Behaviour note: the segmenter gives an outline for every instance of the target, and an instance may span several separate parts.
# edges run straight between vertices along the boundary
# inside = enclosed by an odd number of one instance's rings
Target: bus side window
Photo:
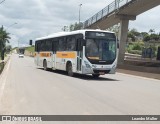
[[[57,50],[61,51],[65,51],[66,49],[66,38],[64,36],[63,38],[59,38],[59,44],[58,48],[60,48]]]
[[[52,51],[52,40],[47,40],[46,43],[46,50],[48,51]]]
[[[35,52],[37,52],[37,40],[35,43]]]
[[[39,41],[35,44],[37,44],[37,52],[39,52],[41,47],[41,41]]]
[[[45,51],[46,49],[46,41],[44,40],[42,41],[41,42],[40,51]]]
[[[76,45],[76,40],[73,36],[69,36],[68,38],[67,36],[67,41],[66,50],[69,51],[75,51]]]
[[[55,52],[55,42],[53,38],[52,41],[52,51]]]
[[[52,49],[54,52],[58,51],[59,42],[57,38],[56,38],[52,40],[52,47],[53,45]]]

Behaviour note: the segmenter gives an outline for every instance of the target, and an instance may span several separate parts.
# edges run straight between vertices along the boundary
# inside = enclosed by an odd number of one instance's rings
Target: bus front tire
[[[45,71],[49,70],[48,69],[47,66],[47,62],[48,61],[44,60],[43,65]]]
[[[99,78],[100,75],[98,74],[93,74],[91,75],[95,78]]]
[[[72,64],[70,62],[67,66],[67,70],[68,76],[71,76],[71,78],[74,74],[72,68]]]

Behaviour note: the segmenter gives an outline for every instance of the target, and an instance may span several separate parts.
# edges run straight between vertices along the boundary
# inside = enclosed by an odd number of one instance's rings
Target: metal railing
[[[100,11],[90,18],[83,23],[83,28],[89,27],[89,26],[98,21],[104,17],[110,14],[116,10],[120,8],[128,3],[132,1],[133,0],[116,0],[110,4]]]

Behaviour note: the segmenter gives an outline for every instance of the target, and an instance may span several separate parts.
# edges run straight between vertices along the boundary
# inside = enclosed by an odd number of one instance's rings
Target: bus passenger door
[[[36,42],[38,43],[35,43],[35,52],[34,57],[35,63],[38,67],[39,65],[39,57],[40,57],[39,53],[40,49],[39,50],[40,44],[40,42]]]
[[[52,65],[53,63],[52,67],[54,71],[56,68],[56,53],[57,52],[53,51],[52,58]]]
[[[34,61],[37,66],[38,66],[38,52],[35,52],[34,57]]]
[[[57,49],[58,41],[57,39],[53,39],[52,44],[52,49],[53,53],[52,58],[52,64],[53,66],[52,67],[54,71],[56,68],[56,53]]]
[[[37,61],[36,65],[39,66],[39,62],[40,54],[38,51],[36,54],[36,63]]]
[[[77,71],[81,71],[81,70],[82,66],[81,68],[82,64],[83,52],[83,39],[78,39],[77,42]]]

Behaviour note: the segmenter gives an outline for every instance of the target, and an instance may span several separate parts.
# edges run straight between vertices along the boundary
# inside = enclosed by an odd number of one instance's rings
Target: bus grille
[[[99,73],[97,74],[104,72],[106,74],[107,74],[111,71],[109,70],[94,70],[93,69],[94,73]]]

